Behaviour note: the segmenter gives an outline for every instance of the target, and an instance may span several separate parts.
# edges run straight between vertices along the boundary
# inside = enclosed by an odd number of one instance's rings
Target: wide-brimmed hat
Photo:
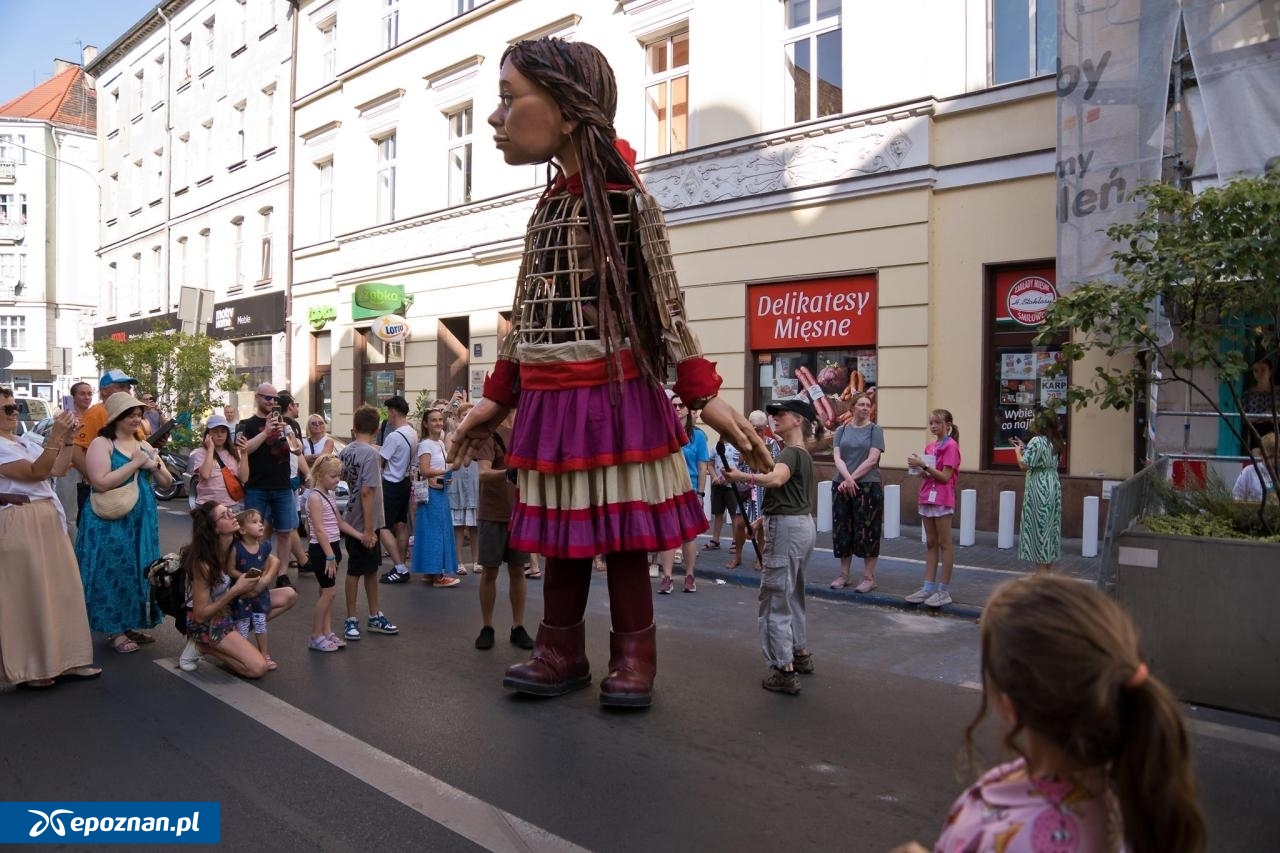
[[[230,425],[228,421],[224,416],[215,414],[208,418],[204,426],[205,433],[217,428],[226,428],[230,432]]]
[[[147,405],[130,393],[122,391],[116,393],[109,397],[105,404],[109,423],[116,421],[122,414],[134,408],[145,409]]]
[[[776,415],[783,411],[789,411],[794,413],[811,422],[815,419],[815,412],[813,406],[808,402],[798,399],[791,399],[773,403],[766,406],[766,411],[771,415]]]
[[[130,376],[120,369],[111,369],[102,375],[99,381],[99,390],[103,390],[110,385],[134,385],[138,384],[136,379]]]

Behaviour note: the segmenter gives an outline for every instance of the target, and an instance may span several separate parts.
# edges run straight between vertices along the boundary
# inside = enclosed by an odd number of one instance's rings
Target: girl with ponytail
[[[512,312],[512,323],[482,397],[456,430],[448,461],[455,467],[465,464],[513,408],[517,409],[507,464],[517,471],[518,496],[509,529],[511,548],[545,555],[544,615],[531,660],[508,670],[504,686],[534,695],[557,696],[590,684],[583,621],[595,554],[605,554],[613,627],[609,673],[601,682],[601,703],[611,706],[648,707],[656,668],[656,642],[647,554],[676,548],[708,527],[680,451],[687,438],[663,391],[669,368],[674,368],[676,393],[727,441],[743,449],[755,471],[768,471],[773,463],[762,442],[736,408],[716,396],[722,382],[688,327],[661,212],[633,169],[635,154],[613,127],[618,87],[602,52],[588,44],[545,38],[514,44],[503,53],[499,73],[499,106],[487,120],[507,164],[552,163],[550,179],[530,218]]]
[[[981,656],[985,690],[979,712],[966,731],[966,746],[972,767],[972,735],[991,706],[1011,726],[1003,743],[1021,757],[989,771],[955,802],[935,849],[944,850],[1071,853],[1075,851],[1126,851],[1130,853],[1200,853],[1206,846],[1205,830],[1190,763],[1187,736],[1173,696],[1141,659],[1135,628],[1120,606],[1091,586],[1067,578],[1039,575],[999,586],[984,611],[981,628]]]

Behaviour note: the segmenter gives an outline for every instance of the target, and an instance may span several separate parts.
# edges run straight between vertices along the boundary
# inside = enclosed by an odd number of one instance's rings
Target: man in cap
[[[108,422],[108,415],[105,404],[112,395],[119,392],[130,392],[138,381],[119,369],[114,368],[105,372],[99,379],[99,402],[89,407],[80,418],[80,426],[73,440],[72,463],[81,476],[81,482],[77,483],[77,524],[84,504],[90,492],[85,463],[87,449],[98,433]],[[145,438],[145,432],[140,431],[139,438]]]

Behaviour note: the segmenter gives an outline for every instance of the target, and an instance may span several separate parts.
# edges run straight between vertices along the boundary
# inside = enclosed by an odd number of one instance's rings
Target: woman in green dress
[[[1059,461],[1065,449],[1056,414],[1050,409],[1041,409],[1035,417],[1030,428],[1032,439],[1025,444],[1015,436],[1013,443],[1019,468],[1026,472],[1023,507],[1019,540],[1019,558],[1033,562],[1036,572],[1050,572],[1053,563],[1060,558],[1061,547],[1062,491],[1058,470]]]

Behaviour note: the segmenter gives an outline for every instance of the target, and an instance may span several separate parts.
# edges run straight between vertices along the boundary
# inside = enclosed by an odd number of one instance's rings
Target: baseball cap
[[[204,431],[207,432],[217,428],[226,428],[230,431],[230,425],[228,421],[224,416],[215,414],[208,418],[204,426]]]
[[[790,399],[770,404],[765,408],[769,414],[775,415],[783,411],[789,411],[799,415],[809,421],[815,420],[815,413],[812,405],[805,401],[798,399]]]
[[[129,376],[120,369],[111,369],[102,375],[99,382],[99,391],[113,384],[122,384],[137,385],[137,380]]]

